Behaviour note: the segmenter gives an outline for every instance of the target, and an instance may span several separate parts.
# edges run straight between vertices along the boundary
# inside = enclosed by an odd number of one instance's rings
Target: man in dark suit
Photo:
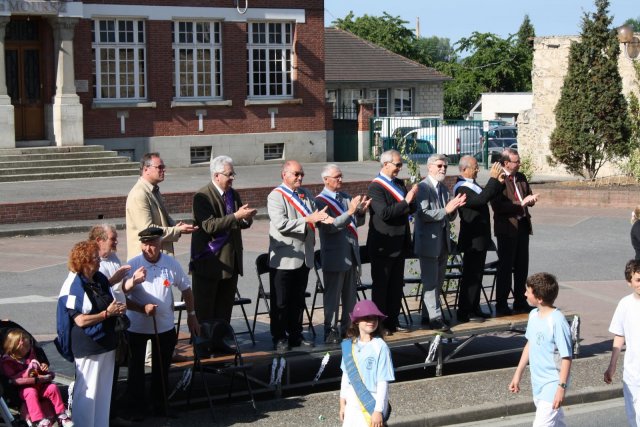
[[[383,153],[380,157],[382,167],[379,174],[368,187],[368,195],[371,199],[369,227],[367,245],[371,262],[372,290],[372,299],[381,311],[388,316],[384,321],[384,327],[392,333],[398,330],[398,316],[400,312],[403,287],[405,258],[411,251],[411,239],[408,215],[416,210],[414,201],[419,187],[415,185],[408,192],[403,181],[396,177],[403,165],[400,153],[395,150],[390,150]]]
[[[537,194],[533,194],[525,176],[519,172],[520,158],[517,151],[508,148],[503,151],[501,159],[505,175],[505,188],[491,203],[494,214],[494,233],[497,239],[497,251],[499,259],[496,281],[496,316],[510,315],[512,312],[525,313],[531,310],[524,296],[529,262],[529,236],[532,232],[531,218],[528,208],[534,206],[538,198]],[[509,307],[507,301],[512,284],[513,273],[513,293],[514,297],[513,312]]]
[[[243,263],[243,250],[240,230],[251,226],[253,218],[257,211],[247,204],[243,205],[239,195],[232,187],[235,176],[232,158],[226,156],[218,156],[210,162],[211,181],[194,195],[193,206],[194,224],[199,227],[192,236],[191,249],[191,270],[193,278],[193,289],[196,315],[199,321],[218,319],[230,321],[237,287],[238,275],[242,275]]]
[[[462,194],[466,195],[466,204],[459,209],[460,219],[460,230],[458,242],[458,247],[463,254],[463,269],[458,302],[457,317],[458,322],[482,322],[489,316],[480,310],[480,295],[487,250],[491,244],[490,217],[488,203],[502,191],[504,177],[500,163],[494,164],[491,170],[490,178],[484,189],[477,184],[475,180],[479,170],[477,160],[471,156],[464,156],[460,159],[459,168],[461,175],[454,187],[455,196]]]
[[[457,210],[466,203],[466,197],[463,193],[452,198],[444,182],[447,169],[447,157],[442,154],[433,154],[427,161],[428,176],[418,184],[417,205],[414,229],[414,252],[419,258],[423,291],[422,318],[421,324],[434,330],[443,331],[450,330],[442,315],[440,300],[440,290],[444,281],[448,256],[451,251],[450,224],[457,216]]]
[[[349,316],[356,302],[356,287],[357,277],[360,273],[360,260],[357,227],[364,224],[366,212],[371,201],[365,196],[358,195],[353,197],[341,191],[343,177],[342,172],[336,164],[327,164],[321,174],[325,187],[315,200],[318,209],[328,208],[327,212],[335,221],[331,224],[318,223],[321,246],[322,270],[324,282],[323,304],[324,308],[324,330],[326,343],[339,343],[344,335],[350,323]],[[342,313],[340,319],[340,328],[337,327],[339,308],[342,299]]]

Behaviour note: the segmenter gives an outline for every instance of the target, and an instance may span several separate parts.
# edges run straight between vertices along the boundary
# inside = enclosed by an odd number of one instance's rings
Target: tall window
[[[375,100],[374,111],[374,115],[379,116],[388,116],[388,89],[372,89],[370,96]]]
[[[399,115],[408,114],[412,113],[412,108],[411,89],[405,89],[401,88],[399,89],[394,89],[394,113]]]
[[[293,35],[294,28],[292,23],[256,22],[249,24],[248,41],[248,97],[276,97],[289,98],[293,96],[292,71]]]
[[[174,81],[176,98],[218,98],[222,96],[221,89],[221,66],[222,56],[220,22],[183,22],[179,21],[174,23],[173,29],[175,77]]]
[[[94,95],[95,99],[112,100],[118,100],[122,99],[133,100],[146,98],[145,55],[145,26],[143,20],[105,19],[92,20],[92,44],[94,65]]]

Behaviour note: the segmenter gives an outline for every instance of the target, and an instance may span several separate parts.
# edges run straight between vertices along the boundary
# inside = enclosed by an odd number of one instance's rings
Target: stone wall
[[[522,154],[531,156],[537,172],[543,174],[568,175],[564,167],[560,165],[553,167],[548,164],[547,158],[550,154],[549,145],[550,136],[556,125],[554,109],[559,99],[565,76],[567,71],[569,50],[571,42],[580,40],[578,36],[556,36],[552,37],[537,37],[534,42],[534,54],[532,74],[532,85],[533,97],[532,108],[522,113],[518,119],[518,140],[519,150]],[[626,58],[623,51],[619,58],[619,69],[623,83],[623,91],[627,96],[631,90],[638,94],[638,83],[635,78],[632,61]],[[599,176],[617,175],[621,172],[615,165],[607,164],[601,170]]]

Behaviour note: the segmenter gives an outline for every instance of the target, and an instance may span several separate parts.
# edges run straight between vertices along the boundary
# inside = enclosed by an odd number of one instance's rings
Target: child
[[[3,345],[4,354],[0,360],[0,371],[7,377],[15,380],[48,374],[48,364],[37,361],[30,337],[25,331],[18,329],[12,329],[7,333]],[[19,396],[25,401],[27,410],[30,418],[38,427],[51,426],[51,421],[45,416],[40,404],[40,398],[46,398],[51,402],[57,415],[59,427],[74,427],[71,419],[66,413],[64,404],[57,386],[51,382],[42,382],[31,385],[19,386]]]
[[[352,324],[347,331],[347,338],[342,343],[342,359],[341,368],[343,372],[340,394],[340,419],[344,426],[363,426],[382,427],[388,417],[390,410],[388,399],[388,382],[395,380],[390,351],[382,337],[385,333],[381,323],[386,317],[370,299],[357,302],[350,316]]]
[[[525,295],[529,305],[537,307],[530,312],[525,335],[528,341],[524,349],[518,366],[509,387],[510,391],[516,393],[520,391],[519,383],[526,365],[530,362],[531,381],[536,412],[533,426],[565,426],[562,405],[569,379],[572,353],[572,345],[570,328],[563,314],[553,304],[558,294],[559,288],[556,277],[548,273],[537,273],[527,278]]]
[[[610,385],[616,370],[617,361],[623,346],[626,340],[626,348],[623,371],[623,391],[627,418],[629,425],[635,427],[640,425],[640,303],[640,260],[630,260],[625,266],[625,278],[633,292],[620,300],[615,311],[609,328],[610,332],[614,334],[613,345],[609,367],[604,374],[604,381]]]

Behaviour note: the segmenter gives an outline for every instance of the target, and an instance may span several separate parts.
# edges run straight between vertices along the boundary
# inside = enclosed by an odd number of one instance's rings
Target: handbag
[[[131,324],[130,320],[126,314],[122,315],[118,316],[117,315],[114,329],[116,333],[127,331]]]

